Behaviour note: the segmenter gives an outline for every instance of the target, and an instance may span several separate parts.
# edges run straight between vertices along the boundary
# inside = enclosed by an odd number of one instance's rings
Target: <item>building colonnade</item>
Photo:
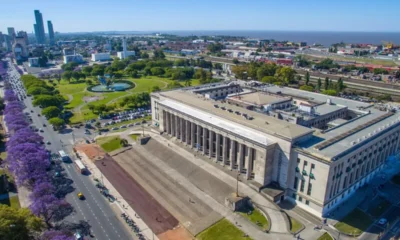
[[[254,167],[256,159],[256,149],[228,137],[218,131],[214,131],[211,127],[208,128],[190,121],[170,112],[163,110],[163,126],[164,132],[180,141],[181,142],[218,163],[224,166],[229,166],[231,170],[236,170],[243,174],[245,174],[247,179],[254,179]]]

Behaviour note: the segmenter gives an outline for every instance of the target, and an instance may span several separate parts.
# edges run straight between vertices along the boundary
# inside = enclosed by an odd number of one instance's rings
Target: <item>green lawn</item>
[[[327,56],[329,57],[322,56],[318,57],[306,55],[308,58],[315,59],[329,58],[335,60],[344,61],[348,61],[367,64],[374,64],[386,66],[390,67],[397,66],[395,62],[394,61],[377,59],[363,58],[356,58],[341,56]]]
[[[325,232],[322,236],[317,239],[318,240],[333,240],[333,239],[329,234]]]
[[[129,135],[131,139],[133,139],[135,142],[137,139],[140,135],[141,134],[131,134],[133,135]]]
[[[19,201],[18,196],[13,196],[11,197],[6,199],[0,200],[0,204],[5,204],[11,207],[16,208],[20,208],[20,204]]]
[[[289,217],[290,219],[291,225],[291,229],[289,230],[293,233],[295,233],[300,230],[303,226],[300,222],[295,219],[291,217]]]
[[[372,223],[373,222],[369,216],[362,211],[358,209],[355,209],[339,222],[335,224],[335,227],[340,231],[347,234],[358,236],[366,230]]]
[[[398,174],[394,176],[391,180],[392,182],[398,185],[400,185],[400,174]]]
[[[106,152],[110,152],[118,149],[122,147],[122,146],[120,143],[120,138],[116,136],[109,136],[111,137],[107,137],[99,138],[96,140],[97,144],[101,146],[102,149]]]
[[[243,237],[244,233],[242,231],[225,219],[222,219],[207,229],[197,235],[196,238],[199,240],[249,240],[252,238],[248,237]]]
[[[269,223],[266,217],[257,209],[251,209],[252,212],[249,216],[248,211],[243,212],[239,212],[241,215],[248,219],[255,224],[259,226],[264,230],[265,230],[269,229]]]
[[[60,92],[62,95],[71,94],[75,94],[75,93],[84,91],[88,86],[86,83],[73,83],[75,82],[68,83],[68,81],[64,80],[63,80],[59,83],[61,84],[57,84],[56,87]]]
[[[369,210],[368,212],[373,216],[377,218],[378,217],[382,215],[391,205],[391,203],[386,200],[383,199],[379,204],[379,205],[374,208]]]

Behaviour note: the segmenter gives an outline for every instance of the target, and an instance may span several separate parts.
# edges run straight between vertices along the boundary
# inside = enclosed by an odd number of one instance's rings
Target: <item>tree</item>
[[[49,121],[50,125],[51,124],[57,129],[61,128],[65,123],[63,119],[56,117],[52,118]]]
[[[376,98],[380,101],[392,101],[392,98],[390,94],[382,94],[384,95],[380,95]]]
[[[82,71],[85,75],[86,73],[86,76],[90,76],[92,72],[93,68],[92,66],[84,66],[82,69]]]
[[[342,79],[343,78],[339,78],[337,83],[336,86],[337,89],[336,90],[338,93],[343,91],[345,87],[344,83]]]
[[[320,78],[318,78],[316,89],[319,91],[320,91],[322,86],[322,82]]]
[[[65,100],[62,96],[58,95],[38,95],[33,102],[33,105],[36,106],[40,106],[45,108],[51,106],[61,106],[65,101]]]
[[[324,90],[328,90],[329,88],[329,79],[327,76],[325,79],[324,86]]]
[[[161,91],[160,87],[158,86],[153,86],[151,90],[151,92],[156,92]]]
[[[90,102],[87,106],[89,107],[87,108],[93,112],[95,109],[95,105],[91,103]]]
[[[52,93],[48,89],[41,87],[31,86],[31,87],[27,89],[27,94],[30,95],[51,95]]]
[[[3,111],[5,107],[4,100],[1,96],[0,98],[0,111]]]
[[[29,209],[25,208],[16,209],[0,203],[0,239],[21,240],[32,239],[39,234],[44,227],[43,222],[40,218],[33,215]]]
[[[221,52],[221,50],[225,47],[220,43],[212,43],[208,45],[207,48],[211,53],[214,53]]]
[[[149,54],[146,52],[141,52],[140,57],[143,59],[148,59],[149,58]]]
[[[80,81],[78,80],[82,77],[81,76],[80,72],[76,71],[73,71],[71,75],[73,79],[74,78],[76,81]]]
[[[150,69],[152,75],[155,76],[160,76],[164,74],[165,72],[163,68],[159,67],[154,67]]]
[[[373,70],[373,73],[377,75],[384,74],[388,74],[389,73],[386,69],[376,68]]]
[[[164,50],[158,49],[157,49],[153,51],[153,59],[156,60],[165,59],[165,55],[163,51]]]
[[[311,86],[309,85],[304,85],[300,87],[300,90],[302,90],[311,92],[315,89]]]
[[[39,57],[38,62],[39,66],[42,67],[46,67],[48,60],[48,59],[45,55],[41,55],[43,56]]]
[[[287,84],[289,84],[293,82],[295,78],[296,71],[289,67],[285,66],[286,67],[279,68],[276,72],[275,77],[281,81]]]
[[[127,139],[121,138],[120,140],[120,144],[124,147],[128,146],[128,142]]]
[[[72,77],[72,72],[70,71],[66,71],[62,74],[62,78],[70,82],[70,81]]]
[[[305,77],[305,85],[309,85],[310,77],[310,75],[308,71],[307,70]]]
[[[264,77],[263,77],[261,81],[264,83],[268,83],[271,84],[277,81],[275,77],[271,76],[266,76]]]
[[[61,111],[58,107],[54,106],[51,106],[47,107],[42,110],[42,114],[48,119],[58,117],[60,115]]]
[[[235,58],[231,61],[235,64],[239,64],[239,60],[236,58]]]
[[[99,65],[95,64],[97,65],[93,65],[93,68],[91,74],[93,76],[102,76],[104,75],[105,67],[104,65]]]

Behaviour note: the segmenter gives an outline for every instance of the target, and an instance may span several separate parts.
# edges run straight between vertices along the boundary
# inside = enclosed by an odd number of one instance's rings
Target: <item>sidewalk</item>
[[[116,208],[113,207],[112,209],[117,212],[118,218],[123,213],[127,214],[128,216],[136,222],[143,235],[148,239],[154,240],[158,240],[158,238],[140,217],[136,213],[123,198],[117,191],[109,181],[104,177],[100,171],[96,166],[90,159],[86,158],[85,154],[81,153],[80,154],[82,161],[91,173],[90,177],[95,183],[94,178],[100,179],[103,185],[107,187],[111,195],[113,195],[117,200],[111,204],[115,204]],[[127,228],[130,233],[134,233],[123,220],[121,216],[121,221]]]

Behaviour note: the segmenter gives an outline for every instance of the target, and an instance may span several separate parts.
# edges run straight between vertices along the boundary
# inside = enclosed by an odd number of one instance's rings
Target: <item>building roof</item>
[[[285,97],[273,96],[275,95],[268,94],[261,92],[252,92],[248,93],[242,94],[235,95],[235,94],[229,97],[230,99],[234,99],[235,101],[239,101],[249,103],[247,104],[261,105],[265,105],[272,104],[289,101],[291,100],[291,98]]]
[[[167,104],[172,107],[181,112],[191,112],[194,117],[202,116],[207,118],[210,123],[214,125],[218,122],[218,124],[237,132],[238,134],[247,136],[250,133],[265,133],[280,138],[291,140],[313,132],[314,130],[298,125],[277,119],[273,117],[230,104],[226,104],[199,96],[183,90],[176,90],[174,91],[162,92],[158,94],[175,101],[161,101],[161,104]],[[254,118],[250,120],[243,117],[243,113]],[[250,134],[248,138],[252,139],[256,137]],[[224,106],[226,110],[222,110]],[[218,104],[218,107],[213,106]],[[244,125],[242,127],[238,124]],[[228,111],[229,108],[232,111]]]

